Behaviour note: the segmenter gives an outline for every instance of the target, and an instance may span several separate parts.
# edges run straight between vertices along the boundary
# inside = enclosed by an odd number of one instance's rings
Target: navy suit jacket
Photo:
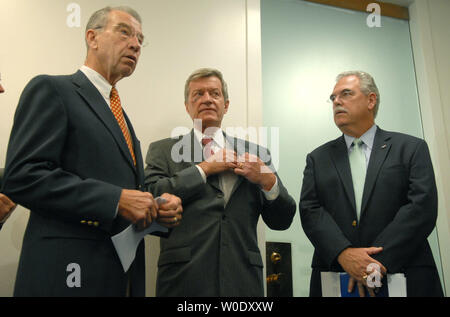
[[[405,134],[390,132],[377,128],[366,177],[362,201],[360,221],[357,223],[353,186],[347,147],[343,136],[327,143],[314,150],[307,157],[300,200],[300,213],[303,229],[315,248],[313,259],[310,296],[321,296],[320,271],[343,271],[337,261],[338,254],[348,247],[383,247],[383,251],[372,257],[387,267],[388,273],[405,273],[407,280],[407,296],[442,296],[442,289],[431,250],[427,238],[435,226],[437,217],[437,192],[433,169],[426,141]]]
[[[17,203],[31,210],[30,217],[24,237],[15,286],[15,296],[125,296],[128,277],[123,270],[110,238],[114,234],[124,229],[129,223],[116,214],[122,189],[142,189],[144,179],[142,157],[139,144],[130,121],[124,113],[132,137],[137,162],[135,166],[120,128],[109,107],[99,92],[81,71],[72,75],[62,76],[38,76],[31,80],[22,93],[16,112],[8,148],[4,181],[4,193]],[[145,296],[144,249],[142,242],[138,249],[136,259],[130,271],[132,295]],[[81,268],[81,287],[69,287],[67,280],[72,271],[68,270],[73,262]]]

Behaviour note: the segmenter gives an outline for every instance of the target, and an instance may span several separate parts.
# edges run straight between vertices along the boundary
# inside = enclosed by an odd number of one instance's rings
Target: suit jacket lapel
[[[350,165],[348,155],[348,150],[345,141],[344,136],[343,136],[335,140],[331,147],[331,151],[332,161],[334,164],[342,183],[347,196],[353,207],[353,210],[356,216],[355,198],[352,179]]]
[[[78,87],[77,91],[85,100],[88,105],[97,115],[111,133],[117,144],[130,165],[135,170],[134,164],[123,134],[111,110],[100,93],[81,71],[79,71],[73,75],[73,83]],[[132,129],[131,125],[127,119],[127,124],[129,124],[130,133]]]
[[[140,173],[143,166],[143,163],[139,140],[138,140],[133,127],[128,117],[125,112],[124,110],[123,113],[125,119],[132,139],[134,152],[136,160],[136,166],[134,166],[134,163],[132,157],[128,148],[128,146],[125,140],[127,159],[128,157],[128,161],[137,171],[138,169],[138,176],[141,177]],[[144,177],[143,174],[143,169],[142,171],[142,182]],[[140,178],[139,181],[141,181]],[[122,135],[123,137],[123,132]]]
[[[390,139],[390,135],[385,131],[378,128],[375,137],[367,170],[364,188],[362,201],[361,208],[361,217],[362,217],[366,208],[367,204],[372,192],[381,168],[386,159],[391,147]]]

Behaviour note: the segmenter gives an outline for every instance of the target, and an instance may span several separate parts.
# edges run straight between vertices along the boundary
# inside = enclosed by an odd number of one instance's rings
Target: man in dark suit
[[[263,263],[257,243],[256,227],[260,215],[268,226],[275,230],[283,230],[289,227],[295,213],[295,202],[288,192],[275,172],[263,162],[270,164],[269,158],[264,149],[246,141],[229,136],[222,131],[221,124],[229,105],[228,94],[225,82],[220,71],[213,69],[198,69],[187,79],[185,87],[185,102],[186,110],[194,122],[194,129],[185,136],[165,139],[150,144],[146,160],[146,184],[155,195],[166,191],[179,196],[183,202],[183,224],[173,229],[168,239],[161,239],[156,292],[156,296],[263,296]]]
[[[16,208],[16,204],[7,196],[0,192],[0,230],[7,219],[15,209]],[[4,172],[4,168],[0,168],[0,190],[2,186],[2,181]],[[0,93],[4,93],[4,87],[2,86],[1,79],[1,73],[0,76]]]
[[[31,80],[22,93],[16,112],[8,148],[4,184],[5,193],[20,204],[31,210],[30,217],[25,233],[14,292],[18,296],[145,296],[145,276],[144,243],[140,242],[135,259],[128,273],[124,273],[110,237],[133,223],[140,228],[146,228],[159,216],[161,223],[171,227],[174,218],[181,219],[181,203],[178,197],[164,193],[167,203],[158,207],[150,193],[142,191],[144,182],[143,164],[139,144],[130,121],[123,110],[115,86],[118,81],[132,74],[140,56],[143,39],[140,16],[133,9],[126,7],[107,7],[94,13],[88,23],[86,30],[86,41],[88,49],[85,65],[75,74],[66,76],[39,76]]]
[[[300,201],[300,212],[303,229],[315,248],[312,264],[310,296],[322,296],[321,271],[346,272],[350,275],[349,290],[357,286],[361,297],[367,286],[369,293],[374,296],[374,284],[368,284],[367,277],[377,273],[380,279],[391,273],[402,273],[406,276],[407,296],[442,296],[442,290],[437,270],[427,238],[435,226],[437,215],[437,193],[432,165],[426,141],[404,134],[385,131],[376,126],[374,122],[378,109],[380,97],[373,78],[367,73],[355,71],[340,74],[330,98],[333,103],[334,121],[344,135],[317,148],[307,156]],[[372,262],[378,270],[374,272],[371,267]]]

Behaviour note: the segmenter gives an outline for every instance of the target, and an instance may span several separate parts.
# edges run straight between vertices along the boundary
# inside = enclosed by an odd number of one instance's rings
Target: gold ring
[[[174,220],[173,222],[176,223],[178,222],[178,219],[175,215]]]
[[[239,163],[239,168],[242,169],[243,167],[243,163]]]
[[[365,281],[368,277],[368,276],[365,272],[362,277]]]

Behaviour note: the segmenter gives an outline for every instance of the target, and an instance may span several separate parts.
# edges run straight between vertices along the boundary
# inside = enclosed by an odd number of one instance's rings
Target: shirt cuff
[[[261,189],[267,200],[271,201],[277,199],[279,195],[279,189],[277,177],[276,176],[276,181],[275,183],[269,191],[267,191],[263,189]]]
[[[197,168],[199,172],[200,173],[204,183],[206,183],[207,179],[206,175],[202,168],[198,165],[195,165]]]

